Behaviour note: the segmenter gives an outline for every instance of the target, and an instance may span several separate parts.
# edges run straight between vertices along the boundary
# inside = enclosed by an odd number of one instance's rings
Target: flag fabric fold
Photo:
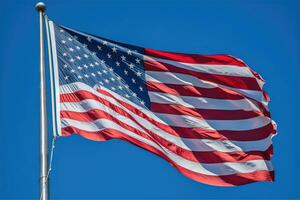
[[[276,125],[271,119],[268,104],[269,98],[263,88],[264,81],[260,75],[252,70],[241,60],[229,55],[204,55],[175,53],[144,48],[110,40],[61,26],[49,21],[49,25],[53,68],[51,72],[53,76],[54,118],[58,136],[68,136],[76,133],[91,140],[102,141],[113,139],[121,139],[154,153],[166,160],[184,175],[196,181],[217,186],[236,186],[261,181],[274,181],[274,174],[271,159],[273,153],[272,138],[276,133]]]

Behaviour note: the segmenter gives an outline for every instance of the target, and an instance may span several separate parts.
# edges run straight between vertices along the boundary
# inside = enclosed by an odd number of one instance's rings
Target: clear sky
[[[104,142],[94,142],[78,136],[58,138],[50,181],[52,198],[185,198],[241,198],[300,198],[299,182],[300,176],[300,161],[299,151],[300,133],[297,131],[300,93],[299,89],[300,59],[300,1],[273,1],[267,0],[235,1],[231,0],[219,1],[148,1],[95,0],[65,1],[46,0],[47,12],[50,19],[66,26],[86,32],[123,42],[156,49],[180,52],[206,54],[230,54],[242,59],[263,76],[266,81],[265,87],[271,98],[270,107],[273,119],[278,123],[278,134],[274,139],[275,154],[273,160],[276,172],[276,181],[272,183],[258,183],[237,187],[217,187],[205,185],[191,180],[183,176],[164,160],[148,152],[126,142],[115,140]],[[14,0],[2,0],[0,4],[0,93],[0,198],[38,198],[39,184],[39,92],[38,15],[34,8],[36,1]],[[49,114],[49,141],[52,137]]]

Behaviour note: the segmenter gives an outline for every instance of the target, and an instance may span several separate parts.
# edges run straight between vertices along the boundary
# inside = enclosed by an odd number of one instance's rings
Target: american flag
[[[61,26],[49,21],[49,29],[53,69],[51,69],[55,126],[58,136],[68,136],[74,134],[78,134],[91,140],[102,141],[115,138],[124,140],[156,154],[163,158],[184,175],[194,180],[211,185],[222,186],[235,186],[260,181],[274,181],[274,172],[271,161],[272,151],[272,137],[276,132],[276,126],[270,117],[268,106],[269,99],[263,88],[264,81],[261,76],[252,70],[241,60],[229,55],[203,55],[176,53],[155,50],[122,43],[85,33]]]

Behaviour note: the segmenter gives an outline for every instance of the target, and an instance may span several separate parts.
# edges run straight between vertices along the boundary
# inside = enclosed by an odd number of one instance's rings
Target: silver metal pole
[[[47,181],[48,167],[48,146],[47,121],[46,98],[45,75],[44,49],[43,26],[43,15],[45,11],[45,4],[42,2],[38,2],[35,7],[39,14],[39,19],[40,51],[40,196],[42,200],[48,200],[48,186]]]

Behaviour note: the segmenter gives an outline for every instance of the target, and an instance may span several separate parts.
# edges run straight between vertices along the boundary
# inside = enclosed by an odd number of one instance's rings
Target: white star
[[[128,55],[132,55],[132,51],[129,49],[127,52]]]
[[[102,44],[103,42],[103,45],[107,45],[109,43],[107,41],[103,40]]]
[[[133,78],[131,79],[132,83],[136,83],[136,80]]]
[[[92,52],[92,55],[96,55],[96,52]]]
[[[88,66],[89,65],[84,64],[84,68],[86,68],[87,70]]]
[[[135,97],[138,95],[135,93],[131,94]]]
[[[124,70],[125,75],[129,74],[128,73],[128,71],[126,70]]]
[[[139,90],[142,91],[143,91],[143,89],[140,85]]]
[[[117,60],[116,65],[119,66],[120,66],[120,64]]]
[[[111,87],[111,89],[115,91],[117,89],[115,87]]]
[[[136,74],[139,78],[142,74],[140,71],[137,71]]]
[[[112,49],[112,51],[116,53],[117,52],[117,48],[114,46]]]
[[[60,29],[60,32],[64,32],[64,30],[62,29]]]
[[[65,44],[67,42],[64,40],[62,40],[61,43]]]
[[[101,85],[103,85],[103,82],[101,81],[98,83]]]
[[[89,78],[89,75],[87,74],[83,75],[87,78]]]
[[[74,40],[73,39],[69,37],[68,40],[70,41]]]
[[[65,76],[64,79],[67,80],[68,80],[69,76]]]
[[[111,58],[111,55],[109,54],[106,55],[108,56],[106,57]]]
[[[69,51],[73,52],[75,50],[73,48],[69,48]]]
[[[85,44],[82,45],[86,48],[87,48],[87,45]]]
[[[111,82],[107,79],[103,80],[107,83]]]
[[[104,60],[100,60],[101,65],[102,64],[105,64],[105,61]]]
[[[127,84],[125,84],[125,88],[128,89],[129,87],[129,85]]]
[[[92,40],[92,38],[91,37],[87,37],[88,42],[91,42]]]
[[[107,74],[107,71],[106,70],[102,70],[103,73]]]
[[[113,77],[109,79],[114,82],[116,80],[113,78]]]
[[[128,98],[130,97],[128,94],[124,95]]]
[[[146,103],[142,100],[140,103],[143,105]]]
[[[73,69],[69,71],[72,73],[75,73],[75,70]]]
[[[64,68],[67,68],[69,66],[66,64],[64,64]]]
[[[99,63],[98,62],[94,62],[96,66],[97,65],[98,67]]]
[[[92,63],[88,64],[92,67],[94,67],[94,65]]]
[[[91,73],[91,75],[95,77],[96,75],[97,74]]]
[[[80,50],[80,47],[78,46],[75,47],[77,48],[75,49]]]
[[[131,63],[130,62],[129,67],[131,70],[134,68],[134,65]]]
[[[97,47],[100,52],[102,49],[102,47],[98,45]]]
[[[122,61],[125,61],[126,59],[126,58],[123,54],[121,57]]]
[[[82,70],[82,67],[78,66],[77,68],[80,70]]]
[[[76,56],[77,59],[80,60],[81,60],[81,57],[80,56]]]
[[[109,71],[111,71],[112,73],[113,69],[114,68],[109,67],[109,69],[108,67]]]
[[[72,58],[68,61],[72,62],[76,61]]]
[[[121,91],[123,88],[122,86],[118,86],[118,87]]]
[[[90,56],[86,54],[85,55],[84,53],[84,57],[87,58]]]
[[[97,75],[98,73],[101,77],[102,73],[103,72],[98,71],[97,70]]]
[[[64,52],[63,55],[65,57],[68,55]]]
[[[78,75],[78,77],[77,75],[78,79],[82,79],[82,76]]]
[[[140,64],[140,59],[137,58],[135,59],[136,63]]]
[[[117,79],[120,81],[122,78],[119,76],[117,76]]]

